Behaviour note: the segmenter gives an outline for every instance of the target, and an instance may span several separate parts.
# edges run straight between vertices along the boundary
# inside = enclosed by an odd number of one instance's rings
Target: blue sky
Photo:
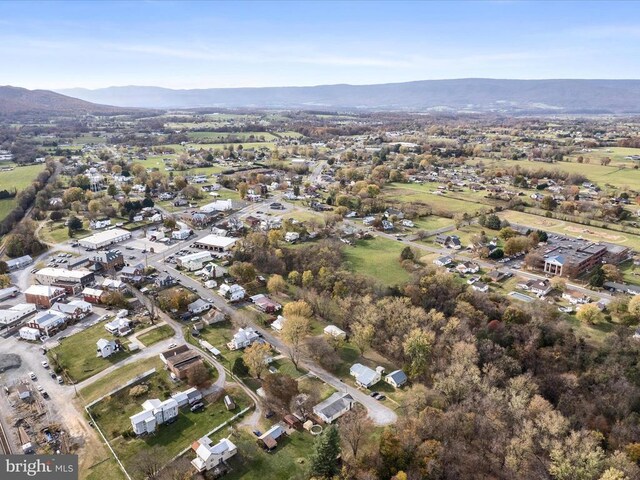
[[[0,1],[0,83],[33,88],[105,87],[115,85],[154,85],[175,88],[196,88],[238,86],[312,85],[338,83],[360,84],[463,77],[524,78],[640,78],[640,2],[517,2],[513,1],[465,2],[265,2],[183,2],[161,1],[120,2],[93,1],[53,2]]]

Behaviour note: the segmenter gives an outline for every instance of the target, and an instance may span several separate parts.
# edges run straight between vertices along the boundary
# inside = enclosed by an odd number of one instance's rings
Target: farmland
[[[0,189],[6,189],[11,190],[15,188],[18,191],[22,190],[31,184],[40,171],[44,169],[44,165],[31,165],[19,167],[17,165],[13,170],[7,171],[0,171]],[[15,199],[2,199],[0,202],[0,220],[5,218],[16,205]],[[11,166],[13,164],[2,164],[3,167]]]

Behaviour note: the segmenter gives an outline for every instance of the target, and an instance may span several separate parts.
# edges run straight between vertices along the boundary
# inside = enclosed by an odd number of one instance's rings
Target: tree
[[[319,336],[315,337],[311,336],[306,343],[306,349],[310,357],[317,362],[324,368],[330,371],[334,372],[341,363],[341,359],[336,350],[329,342],[325,336]],[[330,340],[340,342],[341,340],[330,336]]]
[[[117,187],[113,184],[109,184],[108,188],[107,189],[107,194],[112,197],[116,197],[115,196],[117,193]]]
[[[311,307],[306,301],[302,300],[298,300],[293,302],[287,303],[284,307],[283,312],[283,316],[287,318],[291,316],[301,316],[307,318],[311,318],[313,314],[313,311]]]
[[[605,458],[604,450],[599,446],[601,434],[595,432],[583,431],[578,432],[574,431],[567,437],[560,441],[556,441],[550,453],[551,463],[549,467],[549,472],[555,480],[584,480],[595,479],[604,464]]]
[[[312,286],[314,278],[313,273],[309,270],[307,270],[303,272],[302,277],[302,285],[304,288],[308,288]]]
[[[601,266],[598,266],[595,270],[591,276],[589,280],[589,285],[595,287],[601,287],[604,285],[605,279],[605,275],[603,270]]]
[[[187,370],[187,381],[190,386],[202,386],[208,381],[210,377],[209,372],[204,364],[200,363],[197,363]]]
[[[300,281],[301,281],[301,277],[299,272],[294,270],[289,273],[287,277],[287,280],[290,284],[295,285],[299,285]]]
[[[500,230],[499,235],[502,239],[506,241],[512,238],[519,236],[519,233],[510,227],[505,227]]]
[[[486,228],[493,230],[500,230],[501,228],[501,223],[500,219],[497,215],[493,214],[492,214],[488,216],[487,217],[485,223]]]
[[[564,292],[566,290],[567,284],[566,279],[563,278],[558,276],[554,276],[556,277],[551,278],[550,283],[551,287],[560,292]]]
[[[509,239],[505,242],[504,249],[504,253],[509,256],[526,251],[530,245],[530,241],[528,237],[514,237]]]
[[[232,373],[237,376],[240,377],[244,377],[248,376],[249,372],[249,370],[246,365],[242,357],[237,357],[232,367]]]
[[[282,276],[277,274],[273,274],[269,279],[267,283],[267,288],[269,292],[273,294],[277,294],[285,291],[287,287],[286,283]]]
[[[340,453],[340,438],[337,430],[335,426],[329,426],[316,440],[314,446],[314,450],[311,457],[311,475],[317,477],[324,479],[330,479],[339,473],[339,466],[337,459]]]
[[[406,246],[402,251],[400,256],[401,260],[414,260],[415,256],[414,252],[412,250],[409,246]]]
[[[405,470],[407,466],[407,456],[403,448],[399,437],[390,428],[386,428],[382,433],[380,441],[379,450],[380,465],[379,478],[389,478],[401,471]]]
[[[588,303],[590,304],[585,304],[578,307],[576,313],[576,318],[582,322],[593,325],[599,322],[603,319],[602,313],[596,303]]]
[[[59,210],[55,210],[57,211],[52,211],[49,216],[49,218],[53,221],[58,221],[62,220],[65,216],[64,212]]]
[[[418,328],[414,328],[407,336],[403,344],[403,348],[404,354],[408,357],[410,362],[409,369],[409,375],[414,378],[423,374],[426,368],[431,352],[435,340],[435,336],[433,332]]]
[[[339,433],[344,444],[348,445],[355,460],[357,459],[362,443],[374,428],[373,422],[369,418],[365,409],[361,408],[354,408],[341,417],[339,421]]]
[[[6,274],[8,271],[8,266],[6,262],[4,261],[0,261],[0,274]]]
[[[363,357],[366,351],[370,349],[372,343],[375,335],[375,330],[373,325],[364,323],[360,321],[352,325],[351,330],[352,334],[351,339],[351,343],[357,347]]]
[[[297,371],[301,352],[302,344],[304,340],[310,333],[310,323],[307,317],[297,315],[286,315],[287,320],[282,329],[282,337],[289,348],[289,356]]]
[[[628,310],[629,314],[633,316],[635,319],[640,321],[640,295],[635,295],[629,300],[628,305]]]
[[[288,375],[279,373],[268,373],[265,377],[262,383],[262,387],[264,391],[268,403],[271,408],[283,415],[287,414],[291,409],[291,404],[294,398],[299,394],[298,383],[295,379]]]
[[[142,449],[132,458],[131,463],[134,476],[147,479],[155,479],[165,465],[166,453],[162,447],[157,446],[153,446],[149,448]]]
[[[245,262],[235,262],[229,269],[230,275],[237,279],[241,283],[245,284],[250,282],[254,280],[256,276],[256,272],[255,268],[251,263]]]
[[[10,285],[11,284],[11,280],[8,274],[1,274],[0,277],[0,288],[4,288]]]
[[[602,265],[602,270],[606,279],[606,280],[614,282],[619,282],[623,280],[623,276],[619,268],[614,265],[610,264]]]
[[[237,185],[237,190],[239,194],[241,199],[245,198],[248,192],[248,188],[249,188],[246,182],[242,182]]]
[[[84,190],[78,187],[71,187],[64,191],[62,199],[66,206],[76,201],[83,201],[85,194]]]
[[[542,199],[541,203],[541,207],[546,210],[551,211],[555,209],[557,205],[557,203],[554,198],[551,195],[547,195]]]
[[[268,366],[267,360],[271,354],[270,347],[264,343],[255,342],[244,350],[243,357],[244,362],[248,369],[251,376],[260,379],[262,374],[267,370]]]

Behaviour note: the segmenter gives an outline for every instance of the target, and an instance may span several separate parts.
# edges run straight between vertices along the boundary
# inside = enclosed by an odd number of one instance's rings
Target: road
[[[216,308],[235,319],[237,323],[251,326],[261,333],[264,339],[282,354],[288,354],[288,348],[282,340],[271,333],[255,324],[251,318],[229,305],[224,298],[193,279],[184,275],[179,271],[169,265],[163,264],[155,258],[150,258],[150,264],[160,270],[165,270],[177,279],[184,285],[191,288],[203,298],[211,298]],[[307,357],[303,357],[299,363],[302,367],[312,372],[317,377],[337,390],[348,392],[359,402],[365,406],[371,419],[378,425],[387,425],[397,422],[397,416],[395,412],[360,390],[345,383],[320,367]]]

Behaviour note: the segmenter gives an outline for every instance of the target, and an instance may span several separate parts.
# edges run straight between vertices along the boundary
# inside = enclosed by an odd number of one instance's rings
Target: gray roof
[[[396,384],[399,385],[406,383],[408,379],[407,375],[401,370],[397,370],[387,375],[387,377],[393,379]]]
[[[341,412],[351,404],[354,400],[351,395],[340,392],[336,392],[328,398],[314,407],[315,410],[323,414],[325,417],[330,418]]]

